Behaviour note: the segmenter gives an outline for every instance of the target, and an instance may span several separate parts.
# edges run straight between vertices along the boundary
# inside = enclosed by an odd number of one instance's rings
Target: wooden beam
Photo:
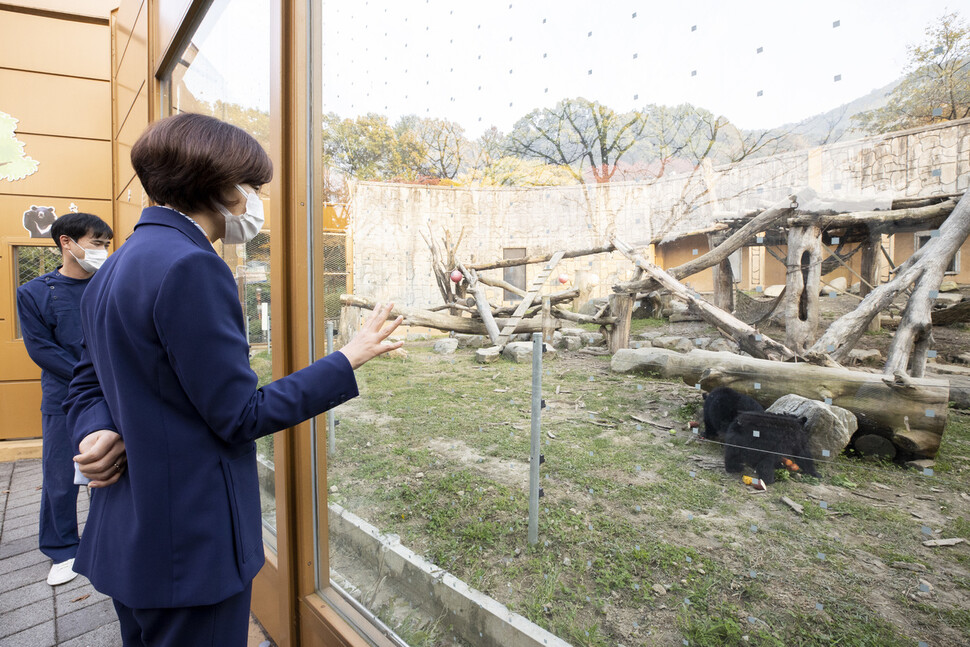
[[[513,333],[517,324],[531,305],[548,278],[552,272],[564,256],[564,252],[560,251],[553,254],[546,265],[541,269],[533,281],[532,286],[526,295],[518,305],[511,318],[505,325],[502,330],[497,341],[492,343],[501,346],[507,343],[509,338]]]
[[[484,263],[467,266],[469,269],[481,271],[481,270],[496,269],[522,265],[546,262],[550,260],[554,257],[555,253],[551,254],[532,256],[523,258],[507,259],[490,263]],[[571,258],[615,251],[614,245],[610,244],[581,250],[575,250],[563,252],[562,258]]]

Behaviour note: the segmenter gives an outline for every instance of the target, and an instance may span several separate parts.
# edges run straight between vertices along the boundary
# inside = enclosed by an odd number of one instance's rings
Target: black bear
[[[725,440],[725,468],[727,472],[741,472],[745,464],[754,467],[760,480],[769,485],[775,481],[775,471],[787,460],[797,465],[797,469],[813,477],[819,477],[808,447],[808,435],[805,425],[807,418],[786,414],[762,412],[740,412],[727,430]]]
[[[703,437],[707,439],[713,439],[723,434],[741,411],[763,412],[765,408],[755,400],[728,387],[717,387],[704,396],[704,430]]]
[[[30,234],[30,238],[50,238],[50,229],[56,218],[55,212],[53,207],[48,207],[32,205],[29,210],[23,212],[23,226]]]

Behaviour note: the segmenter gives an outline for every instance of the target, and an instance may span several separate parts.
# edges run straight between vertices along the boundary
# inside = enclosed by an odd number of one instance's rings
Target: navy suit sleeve
[[[17,289],[17,306],[23,339],[29,355],[34,362],[43,369],[66,381],[71,379],[76,358],[58,344],[36,300],[25,285]]]
[[[208,426],[226,442],[244,442],[290,427],[356,396],[357,388],[350,362],[341,353],[335,353],[299,371],[257,389],[257,377],[250,367],[242,312],[232,274],[222,259],[208,251],[200,251],[177,260],[162,279],[154,311],[157,332],[171,364],[186,395]]]
[[[70,383],[67,397],[63,405],[67,418],[68,427],[70,431],[75,450],[85,436],[95,431],[107,429],[120,433],[112,417],[85,345],[82,349],[82,356],[74,368],[73,378]]]

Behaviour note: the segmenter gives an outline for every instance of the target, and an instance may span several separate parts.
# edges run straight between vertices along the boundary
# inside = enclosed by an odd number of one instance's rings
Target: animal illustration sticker
[[[16,126],[19,120],[4,112],[0,111],[0,180],[14,181],[22,179],[36,172],[39,165],[37,161],[26,155],[24,149],[26,145],[15,137]]]
[[[50,236],[50,229],[56,218],[54,207],[32,205],[29,210],[23,212],[23,226],[30,234],[30,238],[46,238]]]

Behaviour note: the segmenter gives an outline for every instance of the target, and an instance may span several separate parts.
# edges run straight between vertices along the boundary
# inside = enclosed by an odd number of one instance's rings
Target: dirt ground
[[[400,534],[405,545],[574,645],[970,645],[970,412],[952,409],[936,467],[931,473],[843,457],[819,465],[822,479],[791,475],[760,493],[724,471],[721,446],[700,440],[687,423],[700,418],[701,394],[687,385],[611,373],[608,359],[594,350],[560,352],[543,365],[543,489],[539,546],[526,545],[523,511],[527,505],[530,367],[506,362],[485,366],[475,365],[469,348],[448,356],[431,352],[432,341],[410,342],[407,360],[383,360],[360,375],[362,397],[339,409],[338,450],[327,472],[333,500],[386,531]],[[379,576],[355,583],[388,623],[415,645],[467,644],[440,620],[410,613],[393,596],[379,595]],[[934,330],[940,364],[970,349],[970,331],[961,326]],[[681,322],[649,328],[689,337],[712,336],[705,323]],[[830,321],[859,302],[850,296],[823,299],[824,321]],[[864,335],[858,347],[887,351],[892,331]],[[351,555],[333,555],[336,567],[352,571]],[[963,538],[956,546],[931,547],[924,541]],[[783,341],[784,329],[774,324],[762,331]]]

